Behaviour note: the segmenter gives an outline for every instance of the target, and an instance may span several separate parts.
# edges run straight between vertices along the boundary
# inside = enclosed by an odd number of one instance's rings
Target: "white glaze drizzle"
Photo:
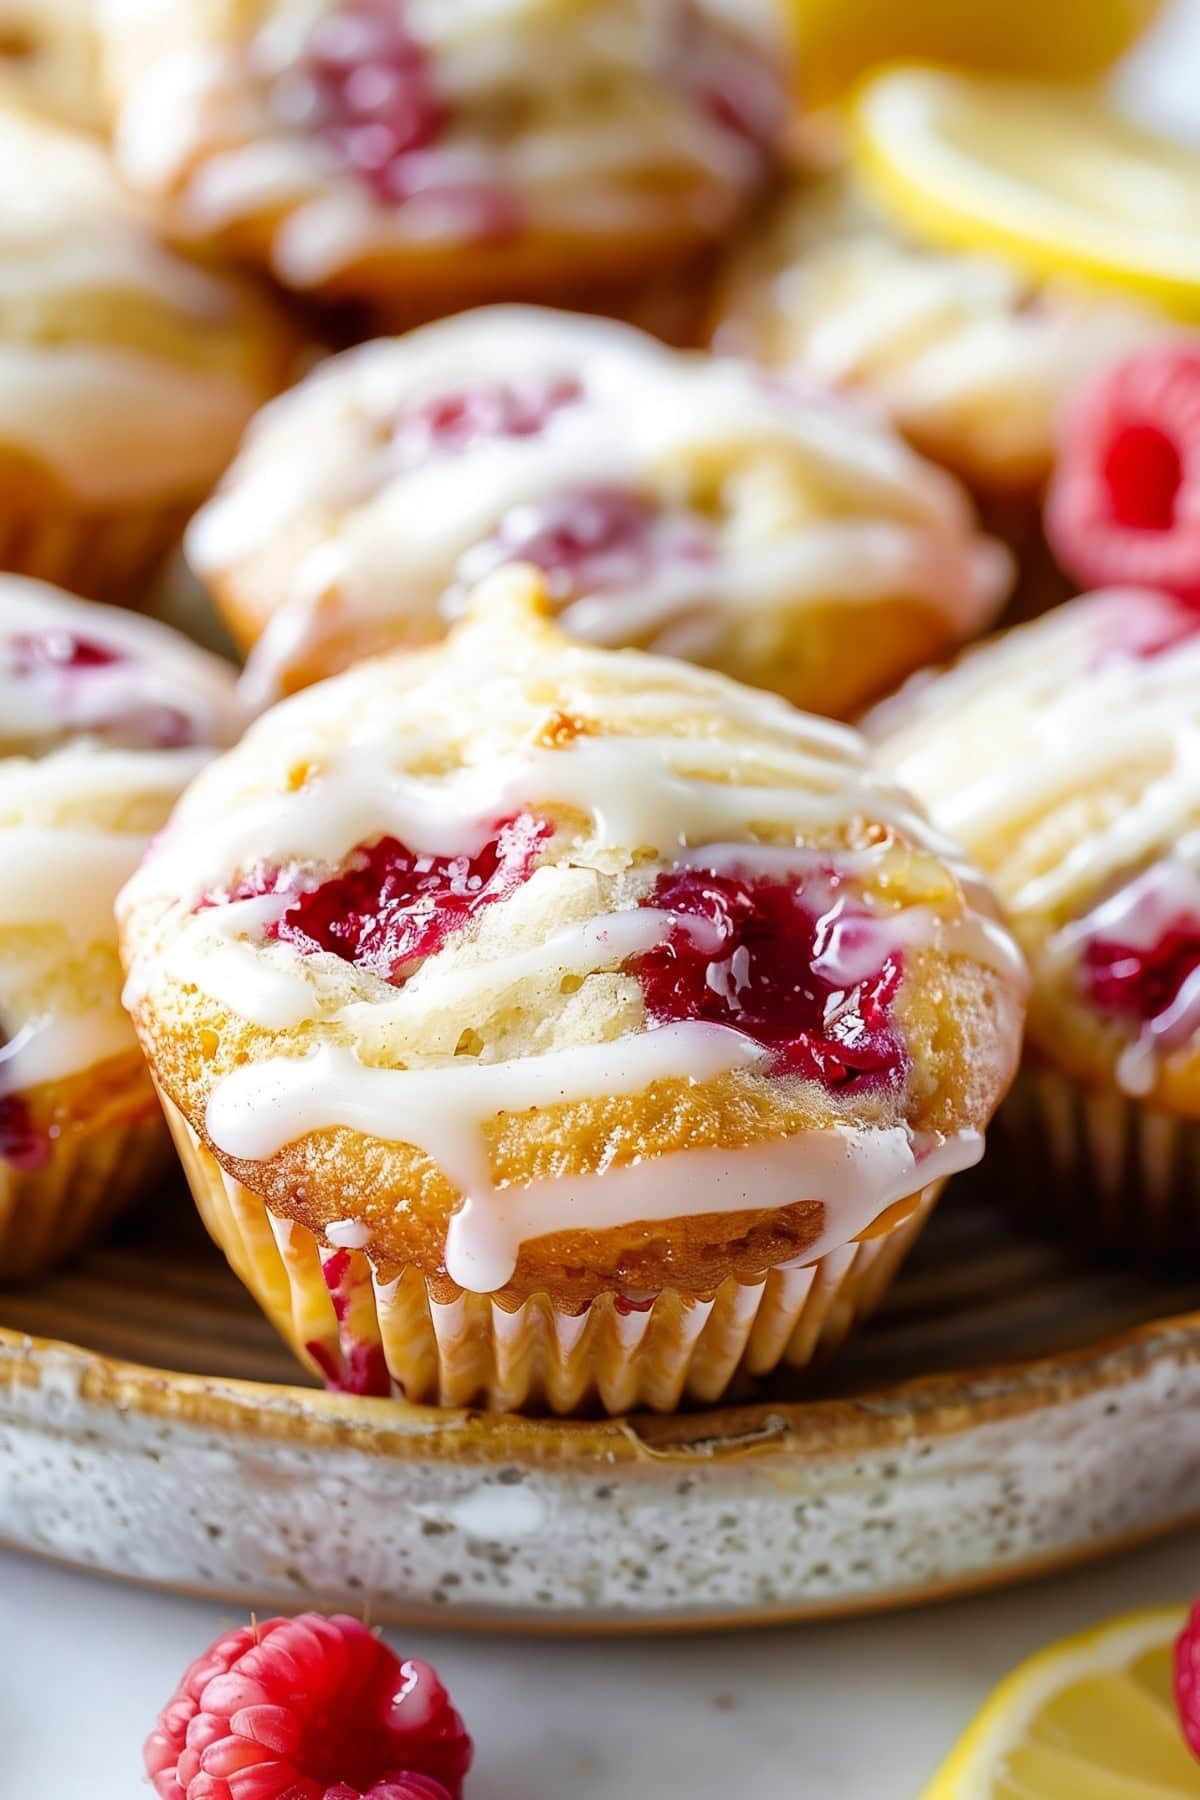
[[[122,99],[116,122],[116,155],[126,177],[137,190],[174,193],[183,229],[205,235],[262,212],[280,213],[269,250],[277,274],[295,286],[315,285],[380,245],[462,244],[474,234],[458,194],[484,193],[515,197],[523,230],[623,234],[682,228],[704,237],[722,229],[764,172],[762,154],[686,91],[679,79],[679,58],[694,53],[696,34],[664,46],[660,35],[672,11],[641,0],[593,0],[586,7],[468,6],[409,0],[404,27],[427,52],[433,83],[451,111],[434,143],[404,163],[410,196],[403,205],[381,205],[311,129],[312,103],[301,70],[315,28],[331,10],[322,0],[295,0],[273,7],[257,33],[239,38],[195,27],[189,13],[172,30],[160,0],[101,0]],[[764,73],[779,60],[778,26],[741,14],[728,22],[744,45],[758,40]],[[530,122],[516,134],[504,122],[515,106]]]
[[[964,658],[958,666],[887,703],[867,722],[884,762],[985,867],[996,862],[996,850],[1016,840],[1024,824],[1073,795],[1144,764],[1148,773],[1139,793],[1104,825],[1077,839],[1042,873],[1025,878],[1004,896],[1014,917],[1068,915],[1040,952],[1052,972],[1077,955],[1084,942],[1112,926],[1124,931],[1159,914],[1148,898],[1185,899],[1192,892],[1200,805],[1200,630],[1148,656],[1121,653],[1122,640],[1153,642],[1155,630],[1193,621],[1187,610],[1160,594],[1130,590],[1088,595]],[[1150,1091],[1155,1056],[1200,1030],[1200,997],[1190,985],[1168,1017],[1150,1024],[1122,1060],[1118,1076],[1131,1093]],[[1133,877],[1109,896],[1115,881]]]
[[[228,576],[239,562],[320,519],[316,544],[293,557],[267,608],[250,593],[263,633],[250,657],[248,693],[258,705],[276,697],[289,672],[332,636],[402,622],[412,642],[439,636],[468,584],[504,554],[496,542],[506,523],[582,489],[632,490],[662,509],[663,564],[602,592],[567,598],[562,621],[571,633],[600,643],[643,642],[670,653],[712,654],[734,614],[817,601],[864,605],[890,596],[923,602],[962,636],[983,626],[1007,589],[1011,563],[1000,547],[976,535],[962,490],[880,428],[830,403],[777,390],[735,361],[673,351],[629,327],[530,308],[502,307],[471,313],[336,357],[261,414],[224,486],[194,519],[187,540],[189,558],[206,579]],[[432,399],[499,379],[519,387],[567,379],[581,384],[581,397],[556,409],[535,433],[480,438],[463,448],[431,445],[415,464],[397,455],[393,424]],[[711,516],[694,511],[692,491],[715,484],[720,500]],[[705,552],[666,554],[677,539]],[[305,452],[317,440],[324,448],[319,460]]]
[[[860,1130],[848,1126],[817,1130],[743,1150],[693,1150],[522,1186],[495,1186],[482,1127],[499,1114],[605,1095],[632,1095],[684,1068],[696,1082],[761,1062],[769,1054],[736,1030],[688,1021],[618,1040],[516,1061],[456,1069],[447,1082],[442,1071],[369,1069],[343,1048],[324,1046],[307,1059],[277,1058],[236,1070],[219,1083],[208,1103],[207,1126],[215,1145],[230,1156],[262,1161],[307,1133],[343,1125],[386,1141],[412,1143],[437,1163],[464,1196],[447,1234],[446,1267],[451,1279],[470,1292],[493,1292],[511,1279],[521,1244],[556,1230],[604,1230],[623,1222],[782,1206],[803,1198],[822,1201],[826,1221],[807,1255],[812,1261],[863,1231],[886,1206],[979,1157],[982,1139],[970,1132],[933,1146],[917,1146],[907,1128]]]
[[[1087,374],[1164,332],[1164,322],[1152,311],[1052,284],[1031,303],[1028,283],[1008,265],[984,256],[941,253],[901,240],[855,196],[850,183],[840,173],[814,188],[809,182],[787,201],[764,253],[756,246],[717,339],[717,343],[762,354],[816,381],[859,390],[875,399],[901,427],[936,442],[976,473],[1012,467],[1033,479],[1052,459],[1057,416],[1065,397]]]

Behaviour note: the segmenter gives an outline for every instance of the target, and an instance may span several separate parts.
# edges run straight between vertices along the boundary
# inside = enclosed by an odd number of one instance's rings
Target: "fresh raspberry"
[[[310,1613],[241,1628],[217,1640],[187,1671],[144,1746],[145,1769],[160,1800],[459,1800],[473,1754],[473,1744],[436,1673],[423,1661],[399,1658],[357,1619]]]
[[[641,982],[647,1011],[656,1021],[703,1020],[732,1026],[773,1050],[776,1070],[796,1074],[838,1089],[899,1082],[905,1065],[904,1051],[889,1012],[903,972],[899,956],[881,944],[877,919],[842,896],[815,907],[797,885],[756,876],[681,868],[660,876],[645,903],[675,914],[679,921],[664,944],[634,959],[631,966]],[[829,876],[828,885],[836,893],[837,877]]]
[[[507,897],[528,878],[540,845],[551,831],[547,822],[524,813],[499,825],[495,836],[474,856],[421,856],[391,836],[354,852],[343,871],[293,901],[269,934],[309,954],[323,949],[396,983],[402,983],[414,962],[439,951],[449,937],[469,923],[481,908]],[[271,889],[271,880],[256,889],[239,888],[236,897]]]
[[[1107,369],[1081,392],[1065,417],[1058,465],[1047,498],[1045,521],[1048,539],[1061,565],[1084,586],[1141,585],[1162,589],[1190,605],[1200,607],[1200,340],[1167,343],[1138,353]]]
[[[1193,1754],[1200,1759],[1200,1601],[1196,1601],[1175,1644],[1174,1657],[1174,1690],[1177,1709],[1184,1737]]]

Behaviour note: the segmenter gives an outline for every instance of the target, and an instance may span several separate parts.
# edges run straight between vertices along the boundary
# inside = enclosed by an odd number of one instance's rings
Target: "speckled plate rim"
[[[943,1436],[1122,1386],[1159,1359],[1200,1366],[1200,1311],[1154,1320],[1066,1352],[923,1376],[850,1396],[812,1400],[751,1402],[699,1412],[574,1420],[422,1406],[226,1376],[187,1374],[115,1358],[63,1340],[42,1338],[0,1326],[0,1386],[38,1386],[48,1358],[76,1365],[81,1399],[194,1426],[234,1427],[270,1440],[298,1436],[325,1447],[351,1447],[391,1458],[462,1461],[468,1454],[490,1462],[535,1461],[541,1466],[589,1459],[604,1464],[755,1456],[783,1451],[807,1461],[877,1450],[891,1436]]]
[[[228,1377],[179,1374],[105,1356],[69,1343],[0,1327],[0,1450],[7,1427],[37,1451],[84,1445],[121,1466],[126,1495],[160,1524],[207,1456],[230,1459],[254,1506],[270,1505],[270,1489],[315,1468],[355,1497],[351,1534],[338,1548],[323,1523],[301,1591],[305,1605],[368,1607],[373,1620],[427,1627],[569,1635],[665,1633],[814,1621],[923,1604],[1069,1568],[1200,1519],[1200,1434],[1178,1428],[1184,1412],[1200,1417],[1200,1311],[1143,1324],[1071,1352],[930,1375],[845,1398],[746,1404],[698,1414],[573,1421],[455,1412]],[[87,1501],[75,1496],[66,1539],[29,1528],[28,1517],[0,1503],[0,1543],[27,1555],[233,1606],[289,1607],[296,1599],[265,1544],[243,1574],[236,1559],[197,1575],[196,1542],[204,1527],[167,1521],[167,1560],[139,1567],[137,1531],[121,1546],[91,1537]],[[858,1583],[839,1570],[834,1592],[794,1575],[767,1596],[756,1584],[766,1559],[808,1550],[807,1529],[792,1522],[807,1502],[832,1510],[857,1546],[865,1494],[913,1505],[928,1572],[884,1554]],[[653,1538],[670,1532],[680,1553],[733,1523],[742,1531],[736,1587],[675,1585],[654,1569],[655,1595],[626,1587],[600,1601],[538,1593],[539,1569],[553,1565],[561,1595],[584,1562],[607,1571],[619,1555],[654,1556]],[[484,1535],[523,1571],[521,1591],[445,1592],[440,1586],[471,1533],[464,1514],[483,1495],[549,1506],[556,1525],[544,1538],[489,1525]],[[995,1530],[962,1547],[979,1495],[952,1491],[984,1464],[993,1501],[1028,1456],[1058,1455],[1049,1534],[1031,1529],[999,1555]],[[1115,1507],[1089,1515],[1091,1481],[1079,1447],[1108,1437],[1110,1413],[1122,1447],[1117,1458],[1103,1445],[1102,1468],[1117,1479]],[[1148,1494],[1132,1502],[1122,1488],[1125,1467],[1154,1470]],[[418,1531],[431,1515],[444,1520],[431,1544]],[[379,1532],[393,1534],[378,1562]],[[343,1580],[352,1567],[368,1579]]]

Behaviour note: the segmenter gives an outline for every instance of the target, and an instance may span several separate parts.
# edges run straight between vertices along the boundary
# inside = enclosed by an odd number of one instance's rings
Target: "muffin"
[[[91,0],[0,0],[0,92],[18,103],[78,128],[99,130],[104,119],[97,59],[98,52]]]
[[[1014,946],[971,873],[950,864],[909,800],[872,772],[857,734],[681,662],[571,643],[543,617],[535,572],[515,567],[493,575],[443,646],[366,663],[279,705],[192,787],[119,903],[132,1013],[208,1229],[295,1350],[334,1387],[500,1409],[664,1408],[719,1397],[734,1377],[804,1363],[836,1342],[878,1296],[950,1172],[977,1160],[982,1130],[1015,1065],[1025,976]]]
[[[1044,1219],[1071,1228],[1086,1244],[1169,1250],[1200,1243],[1200,610],[1150,590],[1111,590],[1086,596],[967,654],[945,674],[916,682],[867,721],[883,762],[958,840],[994,884],[1034,972],[1025,1065],[1001,1121],[1019,1175],[1013,1190]],[[1029,1169],[1048,1171],[1031,1184]]]
[[[0,470],[0,568],[55,580],[104,599],[136,599],[139,584],[177,537],[188,514],[220,475],[249,416],[282,385],[295,348],[290,327],[250,289],[193,265],[158,244],[119,190],[97,143],[31,114],[0,109]]]
[[[150,838],[215,745],[230,742],[235,732],[232,671],[162,626],[132,613],[80,601],[37,581],[0,575],[0,1280],[31,1275],[73,1250],[139,1192],[164,1159],[168,1143],[151,1084],[120,998],[121,980],[112,903]]]
[[[682,266],[728,234],[769,178],[786,114],[785,52],[768,5],[735,10],[717,0],[506,0],[485,6],[446,5],[443,0],[178,0],[101,0],[115,108],[115,153],[130,186],[161,204],[170,228],[185,240],[220,245],[267,267],[286,287],[370,304],[397,324],[497,298],[616,300]]]
[[[441,637],[473,582],[502,563],[521,560],[541,566],[562,625],[573,637],[685,656],[829,714],[845,714],[979,629],[995,614],[1009,579],[1007,554],[976,534],[969,502],[953,480],[919,459],[888,431],[823,395],[811,396],[732,360],[674,351],[623,324],[536,308],[481,309],[333,357],[256,419],[225,483],[188,530],[187,553],[250,655],[249,692],[260,703],[386,648],[421,646]]]
[[[1015,267],[988,255],[930,249],[903,238],[863,197],[848,176],[840,171],[795,187],[782,197],[765,231],[732,259],[715,326],[718,345],[833,387],[862,395],[878,406],[919,451],[950,468],[980,494],[1013,497],[1039,494],[1054,461],[1058,415],[1065,400],[1089,374],[1166,329],[1160,314],[1064,283],[1035,285]]]

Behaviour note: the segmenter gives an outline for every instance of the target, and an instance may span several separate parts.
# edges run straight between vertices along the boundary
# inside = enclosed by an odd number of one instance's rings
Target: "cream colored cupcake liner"
[[[1016,1178],[1011,1186],[1018,1209],[1038,1225],[1047,1225],[1088,1245],[1138,1254],[1200,1249],[1200,1122],[1165,1113],[1118,1092],[1087,1089],[1050,1069],[1026,1063],[993,1127],[1000,1149]]]
[[[363,1394],[392,1395],[417,1403],[573,1413],[601,1407],[611,1414],[640,1409],[671,1411],[683,1401],[715,1403],[737,1375],[764,1376],[783,1364],[800,1368],[833,1350],[880,1299],[936,1201],[938,1183],[891,1211],[896,1222],[809,1265],[777,1267],[754,1285],[727,1279],[712,1297],[696,1298],[667,1289],[643,1309],[606,1294],[577,1315],[560,1311],[542,1294],[509,1312],[488,1296],[461,1292],[449,1301],[434,1298],[423,1275],[412,1269],[382,1285],[360,1249],[323,1247],[308,1229],[272,1215],[261,1198],[226,1175],[177,1109],[164,1098],[165,1111],[205,1226],[244,1283],[303,1362],[332,1386]]]
[[[180,537],[192,509],[182,505],[95,513],[78,512],[67,502],[59,507],[38,507],[8,512],[0,504],[0,569],[45,580],[86,597],[137,606],[143,602],[150,580]]]
[[[30,1171],[16,1170],[0,1159],[0,1282],[30,1279],[59,1262],[99,1234],[170,1165],[170,1141],[157,1110],[151,1115],[89,1131],[85,1128],[69,1130],[55,1142],[45,1167]]]

